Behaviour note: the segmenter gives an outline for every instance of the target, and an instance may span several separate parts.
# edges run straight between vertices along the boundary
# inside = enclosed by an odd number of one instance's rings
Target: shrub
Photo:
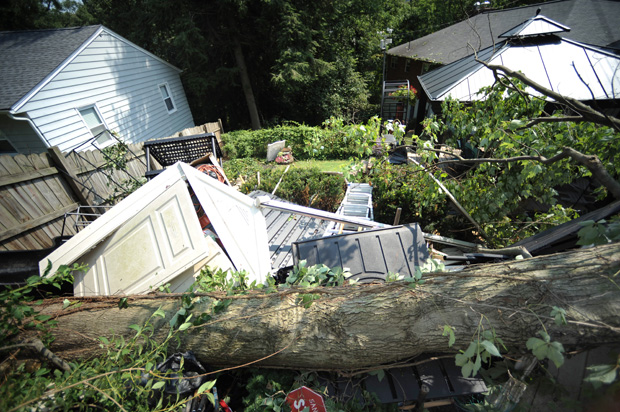
[[[402,208],[400,220],[400,224],[409,223],[418,223],[424,228],[442,219],[446,212],[447,201],[445,196],[439,189],[428,174],[418,169],[413,165],[393,165],[387,162],[381,162],[372,167],[368,174],[359,173],[353,176],[354,181],[370,183],[373,187],[373,208],[375,220],[387,224],[393,224],[397,208]]]
[[[266,158],[267,145],[276,141],[285,140],[287,146],[291,147],[294,157],[300,160],[315,159],[319,160],[336,159],[346,159],[354,157],[364,157],[370,154],[379,132],[380,121],[376,117],[369,120],[366,125],[346,125],[342,119],[332,118],[324,122],[323,127],[312,127],[291,123],[269,129],[236,131],[221,135],[224,145],[223,150],[230,159],[247,158],[252,157],[260,159]]]
[[[344,195],[346,184],[344,178],[339,175],[331,175],[323,173],[317,168],[297,168],[293,166],[284,176],[276,192],[276,196],[303,206],[307,206],[332,212],[336,211]],[[283,168],[270,168],[262,170],[259,185],[256,173],[246,176],[246,181],[240,189],[244,193],[248,193],[254,190],[262,190],[271,193],[284,172]]]

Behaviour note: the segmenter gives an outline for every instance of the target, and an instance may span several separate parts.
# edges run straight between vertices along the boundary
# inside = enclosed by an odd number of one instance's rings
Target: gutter
[[[52,146],[49,142],[43,135],[38,128],[33,122],[31,118],[27,117],[19,117],[9,112],[4,112],[7,116],[13,120],[20,121],[25,121],[29,123],[31,127],[48,148]]]

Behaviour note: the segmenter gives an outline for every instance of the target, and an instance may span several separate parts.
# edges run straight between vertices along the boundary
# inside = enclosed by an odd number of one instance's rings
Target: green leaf
[[[555,365],[558,368],[562,366],[564,362],[564,358],[561,352],[556,348],[552,346],[548,348],[548,357]]]
[[[451,347],[455,342],[455,337],[454,330],[452,327],[448,325],[444,325],[444,329],[442,337],[448,335],[449,337],[448,346]]]
[[[65,309],[71,305],[71,303],[68,299],[64,299],[63,302],[63,307],[61,308]]]
[[[133,324],[129,326],[129,328],[134,330],[138,333],[140,333],[141,329],[141,327],[140,326],[136,324]]]
[[[464,353],[464,356],[468,357],[466,358],[471,358],[476,354],[478,346],[477,343],[473,342],[470,342],[470,344],[468,348]]]
[[[154,384],[153,384],[152,388],[153,390],[157,390],[163,388],[165,386],[165,382],[163,381],[159,381]]]
[[[456,354],[455,357],[455,365],[458,366],[462,367],[463,366],[469,361],[469,358],[462,354]]]
[[[154,312],[153,316],[157,316],[163,318],[165,318],[165,312],[160,308],[159,308]]]
[[[39,315],[35,316],[35,319],[39,321],[44,322],[52,318],[52,316],[50,315]]]
[[[487,340],[482,340],[481,344],[487,352],[494,356],[500,357],[502,356],[497,348],[491,341]]]
[[[211,380],[213,381],[208,381],[202,384],[198,390],[198,394],[201,394],[208,391],[215,385],[216,381],[217,380]]]
[[[532,337],[526,343],[527,348],[530,349],[539,361],[547,357],[547,351],[548,347],[546,343],[540,339]]]
[[[369,376],[370,375],[376,376],[379,382],[381,382],[385,376],[385,371],[382,369],[378,369],[380,370],[376,370],[368,372]]]
[[[128,301],[126,297],[124,297],[120,299],[118,305],[119,309],[123,309],[128,307]]]
[[[472,372],[474,368],[474,363],[470,361],[469,361],[461,368],[462,376],[465,378],[472,376]]]
[[[474,376],[477,374],[481,367],[481,356],[479,355],[475,357],[477,358],[476,359],[474,363],[474,367],[472,371],[472,376]]]
[[[609,364],[611,365],[596,365],[590,366],[586,369],[591,373],[583,380],[590,383],[596,388],[598,388],[603,384],[608,384],[612,383],[616,380],[618,372],[618,365]]]
[[[183,331],[187,329],[192,326],[192,323],[190,322],[186,322],[182,324],[179,328],[180,331]]]

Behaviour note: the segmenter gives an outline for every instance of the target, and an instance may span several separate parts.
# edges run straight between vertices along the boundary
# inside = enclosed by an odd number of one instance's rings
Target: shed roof
[[[566,96],[580,100],[605,99],[620,99],[620,56],[592,46],[562,38],[554,34],[561,25],[548,23],[548,19],[543,16],[538,16],[516,27],[508,32],[509,39],[480,51],[477,56],[480,60],[509,67],[513,70],[520,71],[531,79],[545,87]],[[439,68],[419,77],[422,87],[432,101],[441,101],[450,96],[461,101],[478,100],[476,93],[484,86],[490,86],[495,82],[491,71],[475,60],[476,56],[472,55]],[[535,22],[536,28],[533,32],[531,22]]]
[[[418,39],[401,44],[388,50],[388,54],[444,64],[452,63],[472,54],[474,50],[486,49],[496,43],[499,35],[506,32],[536,15],[538,8],[550,19],[561,22],[571,28],[570,38],[576,41],[597,46],[620,49],[620,26],[618,22],[620,15],[620,1],[606,0],[562,0],[509,9],[485,11],[468,19]]]

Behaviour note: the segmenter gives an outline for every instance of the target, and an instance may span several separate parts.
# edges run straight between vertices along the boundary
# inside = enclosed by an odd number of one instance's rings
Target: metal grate
[[[156,161],[164,167],[172,165],[179,161],[188,163],[205,156],[212,155],[221,163],[222,153],[214,133],[207,133],[196,135],[147,141],[143,144],[147,159],[150,154]],[[148,164],[146,169],[150,171]]]

